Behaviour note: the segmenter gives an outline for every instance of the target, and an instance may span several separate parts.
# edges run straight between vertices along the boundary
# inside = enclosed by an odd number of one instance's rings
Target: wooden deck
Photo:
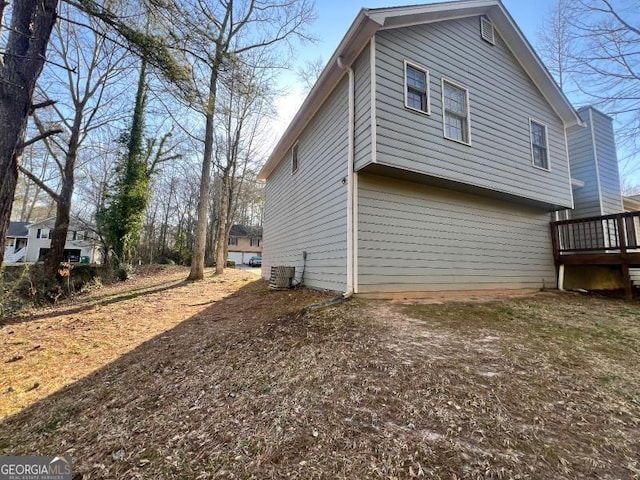
[[[632,284],[628,268],[640,268],[640,212],[629,212],[617,214],[579,219],[551,222],[551,231],[554,257],[556,265],[589,265],[620,266],[625,286],[625,294],[628,299],[632,299]]]

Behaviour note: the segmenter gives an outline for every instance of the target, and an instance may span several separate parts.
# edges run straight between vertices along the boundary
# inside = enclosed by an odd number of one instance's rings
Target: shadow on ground
[[[164,292],[190,284],[189,280],[176,281],[172,281],[164,282],[136,289],[129,290],[125,293],[121,292],[107,295],[103,299],[92,297],[82,301],[79,305],[63,310],[58,310],[33,314],[21,315],[5,318],[0,318],[0,326],[8,326],[17,323],[22,323],[44,319],[56,316],[60,316],[78,314],[93,308],[106,306],[156,293]]]
[[[245,360],[250,360],[259,339],[253,332],[273,332],[278,323],[296,316],[303,307],[325,299],[326,295],[306,290],[277,292],[268,290],[264,281],[256,280],[221,300],[201,303],[212,305],[168,331],[146,342],[110,364],[6,419],[0,425],[0,454],[70,453],[74,457],[75,472],[101,478],[117,478],[143,475],[147,478],[181,476],[182,462],[194,460],[179,457],[193,454],[190,436],[194,420],[200,426],[206,425],[211,408],[222,409],[240,395],[241,386],[225,385],[223,392],[217,387],[235,375]],[[78,313],[97,304],[106,305],[183,286],[184,281],[100,301],[55,314]],[[225,432],[206,430],[211,439],[200,439],[206,444],[214,439],[218,442]],[[171,439],[177,436],[181,438],[177,445]],[[160,462],[149,472],[151,462]],[[168,460],[167,454],[174,454],[175,458]],[[162,447],[172,444],[168,452]],[[161,459],[157,450],[163,450]],[[231,386],[236,392],[227,390]]]

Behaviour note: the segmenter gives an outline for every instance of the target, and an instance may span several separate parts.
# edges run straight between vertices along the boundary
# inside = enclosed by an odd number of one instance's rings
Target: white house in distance
[[[52,232],[56,219],[52,217],[41,221],[32,223],[20,222],[11,222],[7,236],[7,245],[4,258],[6,263],[34,263],[43,261],[50,248]],[[65,260],[70,262],[87,263],[101,263],[102,259],[99,243],[92,232],[83,223],[72,219],[68,232],[65,248]]]
[[[379,293],[556,287],[558,280],[549,222],[563,216],[562,212],[579,207],[569,218],[577,218],[591,211],[610,212],[609,187],[619,197],[619,180],[610,120],[592,109],[576,111],[561,91],[500,0],[464,0],[452,2],[361,10],[260,173],[265,185],[263,276],[268,278],[271,266],[305,267],[305,285],[348,293]],[[576,205],[595,191],[601,192],[595,210]]]

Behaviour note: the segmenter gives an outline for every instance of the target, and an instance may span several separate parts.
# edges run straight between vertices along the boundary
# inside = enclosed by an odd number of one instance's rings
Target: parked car
[[[261,267],[262,261],[262,260],[261,256],[254,256],[252,257],[251,257],[248,263],[249,266],[254,267]]]

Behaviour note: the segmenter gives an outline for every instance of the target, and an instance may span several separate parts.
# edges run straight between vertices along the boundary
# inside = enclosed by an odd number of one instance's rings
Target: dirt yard
[[[0,454],[72,454],[77,479],[327,478],[434,478],[438,479],[525,478],[539,479],[578,478],[619,479],[640,478],[640,303],[568,294],[542,293],[531,297],[485,302],[436,304],[396,303],[360,299],[301,315],[302,307],[330,298],[308,290],[273,292],[248,272],[235,271],[194,284],[185,283],[186,270],[176,267],[160,270],[45,311],[37,311],[0,325]]]

